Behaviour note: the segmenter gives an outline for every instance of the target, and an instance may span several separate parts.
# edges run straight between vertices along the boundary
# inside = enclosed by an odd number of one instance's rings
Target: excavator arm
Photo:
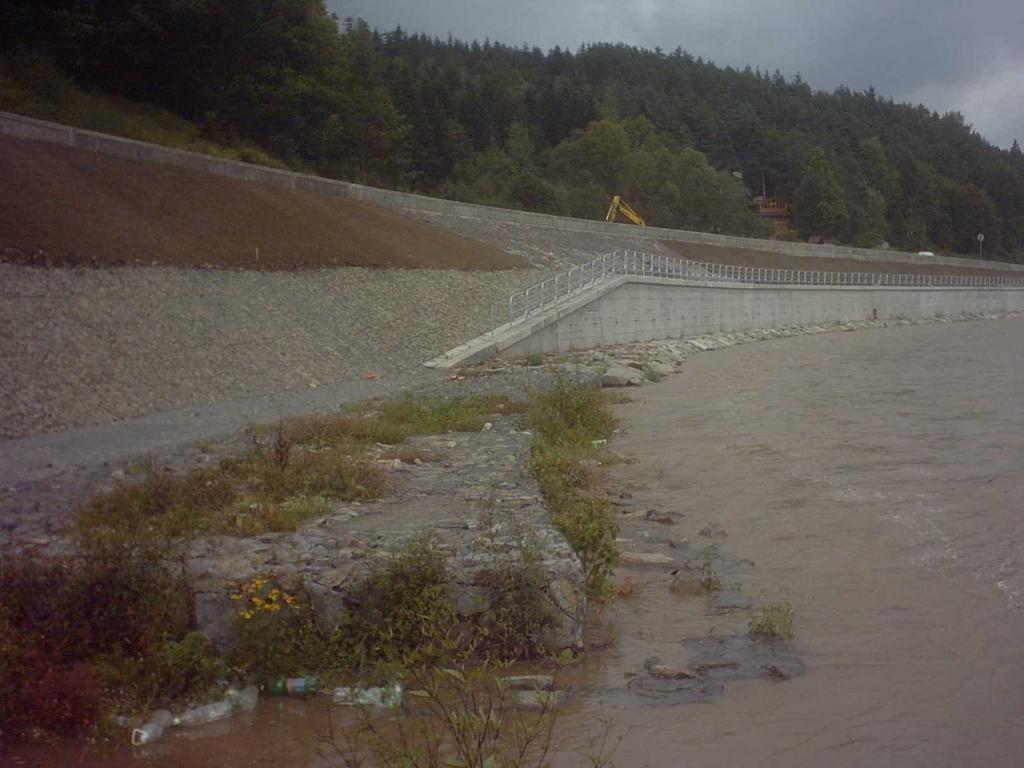
[[[620,213],[633,223],[641,227],[645,226],[645,220],[630,206],[617,195],[612,198],[611,204],[606,215],[606,221],[613,222]]]

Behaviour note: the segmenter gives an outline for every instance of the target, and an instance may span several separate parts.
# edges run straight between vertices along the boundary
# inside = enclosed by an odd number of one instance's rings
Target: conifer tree
[[[844,233],[848,224],[849,215],[843,190],[836,177],[831,165],[822,149],[816,148],[812,152],[803,174],[801,181],[794,194],[793,209],[795,222],[800,232],[806,236],[816,235],[828,237],[838,237]]]

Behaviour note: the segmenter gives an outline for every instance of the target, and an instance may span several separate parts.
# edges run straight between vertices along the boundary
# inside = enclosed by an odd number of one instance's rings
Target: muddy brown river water
[[[619,766],[1024,766],[1024,318],[803,336],[721,350],[692,357],[679,375],[633,393],[634,402],[616,407],[624,424],[612,447],[635,460],[612,468],[609,488],[622,514],[622,550],[628,554],[618,576],[632,585],[633,594],[594,611],[589,636],[596,649],[562,676],[574,694],[558,720],[556,766],[572,766],[609,727]],[[169,736],[145,750],[96,753],[59,745],[12,755],[13,765],[318,766],[314,738],[323,725],[322,704],[267,699],[253,715]],[[647,658],[658,657],[665,665],[694,666],[694,642],[743,642],[751,610],[766,601],[788,601],[795,610],[792,679],[726,679],[702,702],[636,685]],[[708,550],[725,590],[713,599],[673,592],[671,571]]]

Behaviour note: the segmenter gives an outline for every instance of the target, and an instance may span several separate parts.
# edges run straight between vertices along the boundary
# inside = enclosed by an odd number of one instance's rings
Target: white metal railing
[[[622,275],[632,275],[693,280],[754,284],[844,286],[961,288],[970,287],[1024,287],[1024,277],[1011,277],[974,275],[869,273],[782,269],[729,265],[693,261],[675,257],[626,250],[606,254],[513,294],[508,298],[508,322],[513,323],[526,318],[545,307],[582,292],[600,283]]]

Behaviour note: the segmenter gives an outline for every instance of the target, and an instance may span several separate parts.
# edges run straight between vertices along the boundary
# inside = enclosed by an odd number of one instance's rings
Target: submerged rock
[[[674,563],[673,558],[664,554],[648,552],[635,552],[625,551],[620,553],[619,560],[620,564],[627,565],[669,565]]]
[[[501,678],[502,684],[511,690],[518,691],[523,691],[552,690],[554,686],[554,678],[549,675],[520,675]]]
[[[752,600],[742,590],[735,587],[729,587],[713,592],[711,600],[711,606],[713,611],[717,614],[727,614],[750,609],[752,606]]]
[[[720,681],[760,678],[764,679],[781,680],[798,676],[806,670],[805,665],[791,644],[782,640],[754,640],[746,635],[725,635],[684,640],[682,644],[688,655],[686,668]]]
[[[648,674],[631,679],[626,687],[632,692],[656,704],[668,706],[708,701],[724,692],[724,685],[719,681],[706,676],[679,678],[660,677]]]
[[[563,691],[529,690],[513,691],[516,707],[536,711],[551,711],[563,705],[567,694]]]

